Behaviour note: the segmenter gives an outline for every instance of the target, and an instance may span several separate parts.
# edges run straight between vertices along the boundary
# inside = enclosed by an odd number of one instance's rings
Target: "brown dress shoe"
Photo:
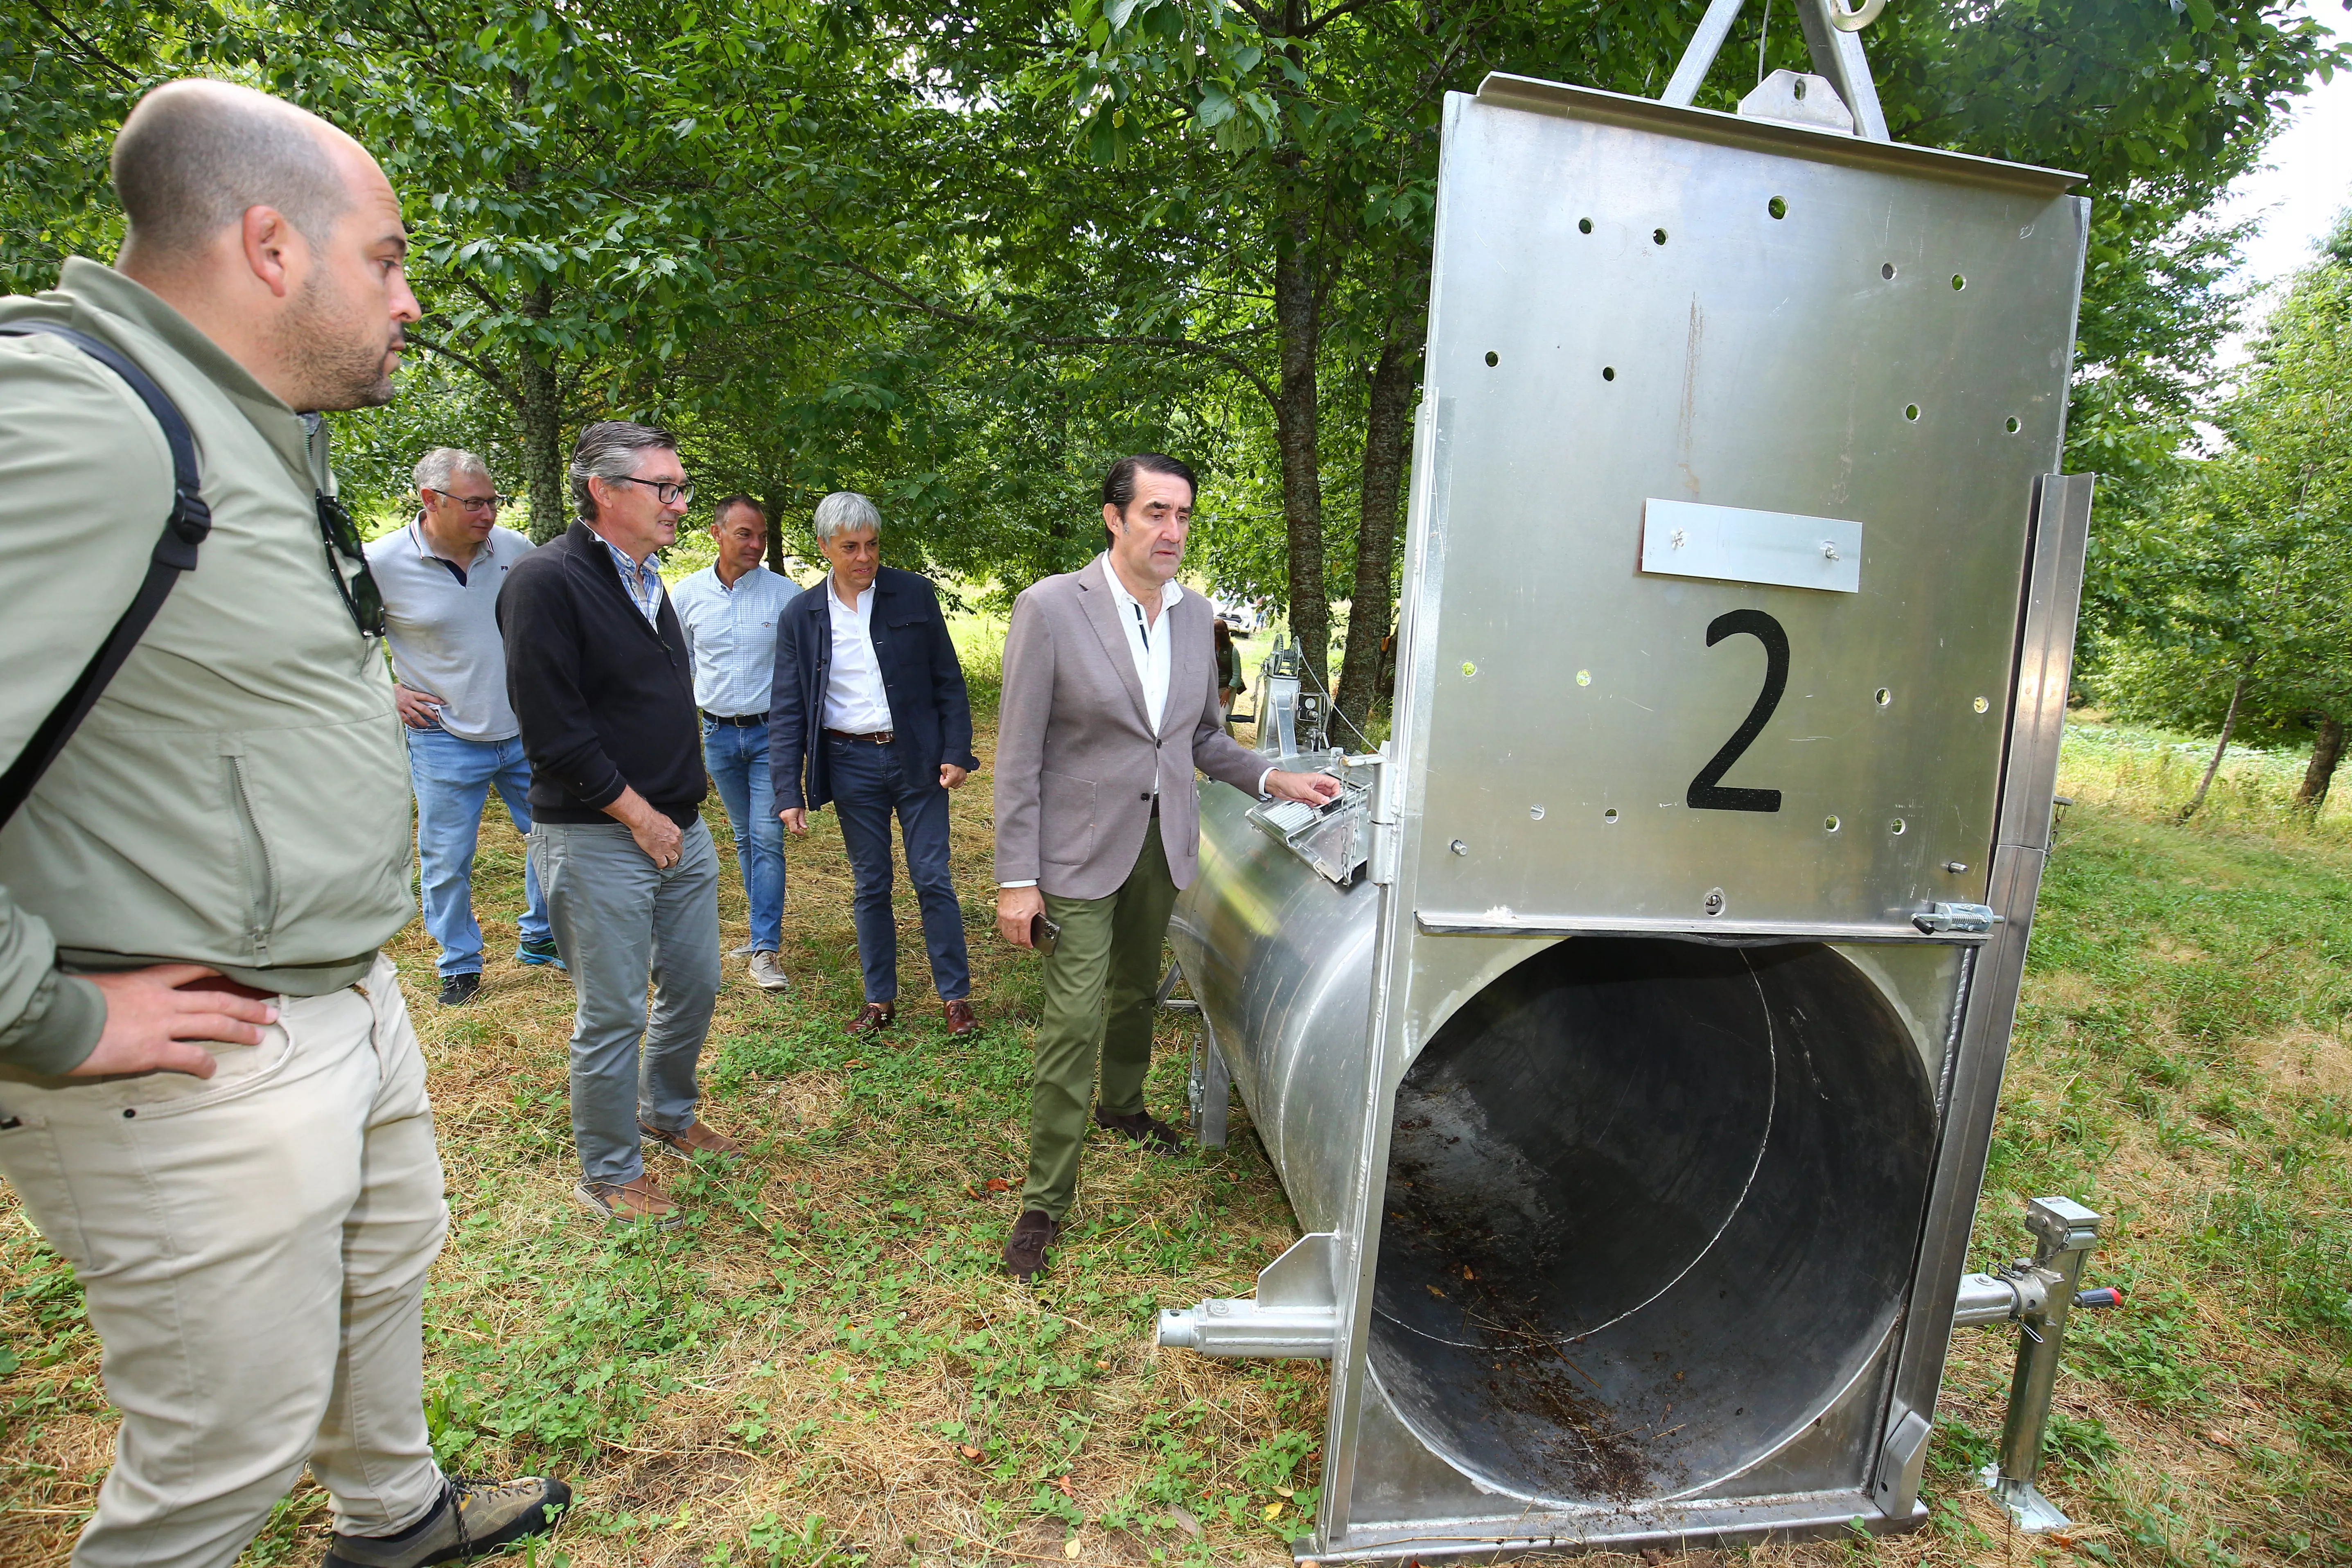
[[[649,1177],[642,1175],[630,1183],[619,1184],[583,1180],[575,1186],[575,1196],[587,1207],[607,1220],[648,1224],[657,1228],[668,1228],[679,1223],[684,1215]]]
[[[853,1036],[869,1035],[895,1026],[895,1002],[869,1002],[864,1004],[859,1012],[847,1026],[847,1032]]]
[[[951,1037],[961,1037],[980,1033],[981,1026],[969,999],[956,999],[944,1002],[944,1012],[948,1031]]]
[[[1048,1250],[1057,1239],[1062,1226],[1039,1210],[1031,1209],[1021,1213],[1003,1250],[1004,1272],[1026,1284],[1045,1269]]]
[[[1096,1123],[1131,1141],[1142,1143],[1154,1152],[1168,1154],[1181,1152],[1186,1148],[1182,1136],[1173,1128],[1152,1118],[1147,1110],[1126,1115],[1109,1115],[1097,1103],[1093,1113]]]
[[[640,1122],[641,1134],[671,1153],[682,1159],[690,1159],[698,1155],[709,1155],[728,1163],[740,1163],[743,1157],[740,1144],[718,1133],[698,1119],[686,1129],[675,1131],[657,1128]]]

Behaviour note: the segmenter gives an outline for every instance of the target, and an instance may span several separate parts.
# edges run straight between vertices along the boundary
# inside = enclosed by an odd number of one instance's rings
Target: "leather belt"
[[[826,727],[824,732],[831,736],[849,741],[868,742],[879,745],[892,742],[896,737],[894,731],[887,731],[862,733],[855,732]]]
[[[268,1001],[281,994],[236,982],[224,975],[201,976],[183,984],[174,989],[192,992],[199,991],[226,993],[257,1001]]]
[[[731,716],[720,715],[705,712],[702,716],[708,721],[717,724],[738,727],[763,726],[767,723],[769,715],[765,711],[756,714]]]

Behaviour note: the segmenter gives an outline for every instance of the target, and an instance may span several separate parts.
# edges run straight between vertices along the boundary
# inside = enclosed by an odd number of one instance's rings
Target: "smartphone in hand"
[[[1054,953],[1061,929],[1059,925],[1041,912],[1033,916],[1030,931],[1031,944],[1037,952],[1047,955]]]

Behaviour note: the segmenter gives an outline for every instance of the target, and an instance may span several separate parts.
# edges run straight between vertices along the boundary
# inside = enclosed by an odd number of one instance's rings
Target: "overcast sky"
[[[2312,260],[2317,245],[2352,199],[2352,72],[2338,71],[2331,82],[2317,84],[2300,100],[2288,127],[2270,145],[2265,166],[2237,182],[2218,212],[2226,221],[2259,217],[2262,229],[2246,247],[2243,277],[2255,283],[2275,284]],[[2335,30],[2339,37],[2352,37],[2352,21],[2340,0],[2305,0],[2299,10]],[[2242,339],[2224,352],[2233,360],[2243,353]],[[2258,301],[2254,312],[2257,319],[2264,306]]]

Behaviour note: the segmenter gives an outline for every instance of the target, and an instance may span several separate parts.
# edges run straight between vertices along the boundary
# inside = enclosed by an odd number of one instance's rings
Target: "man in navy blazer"
[[[933,585],[920,574],[879,565],[879,514],[866,496],[844,491],[826,496],[814,510],[814,533],[831,568],[825,578],[788,602],[780,616],[769,721],[771,766],[779,817],[793,835],[805,835],[807,810],[834,804],[855,874],[854,912],[864,980],[864,1005],[849,1026],[853,1034],[869,1034],[895,1024],[897,933],[892,910],[891,816],[898,817],[909,875],[917,893],[932,973],[950,1035],[977,1031],[961,914],[950,871],[949,795],[980,764],[971,752],[972,725],[964,679]]]

